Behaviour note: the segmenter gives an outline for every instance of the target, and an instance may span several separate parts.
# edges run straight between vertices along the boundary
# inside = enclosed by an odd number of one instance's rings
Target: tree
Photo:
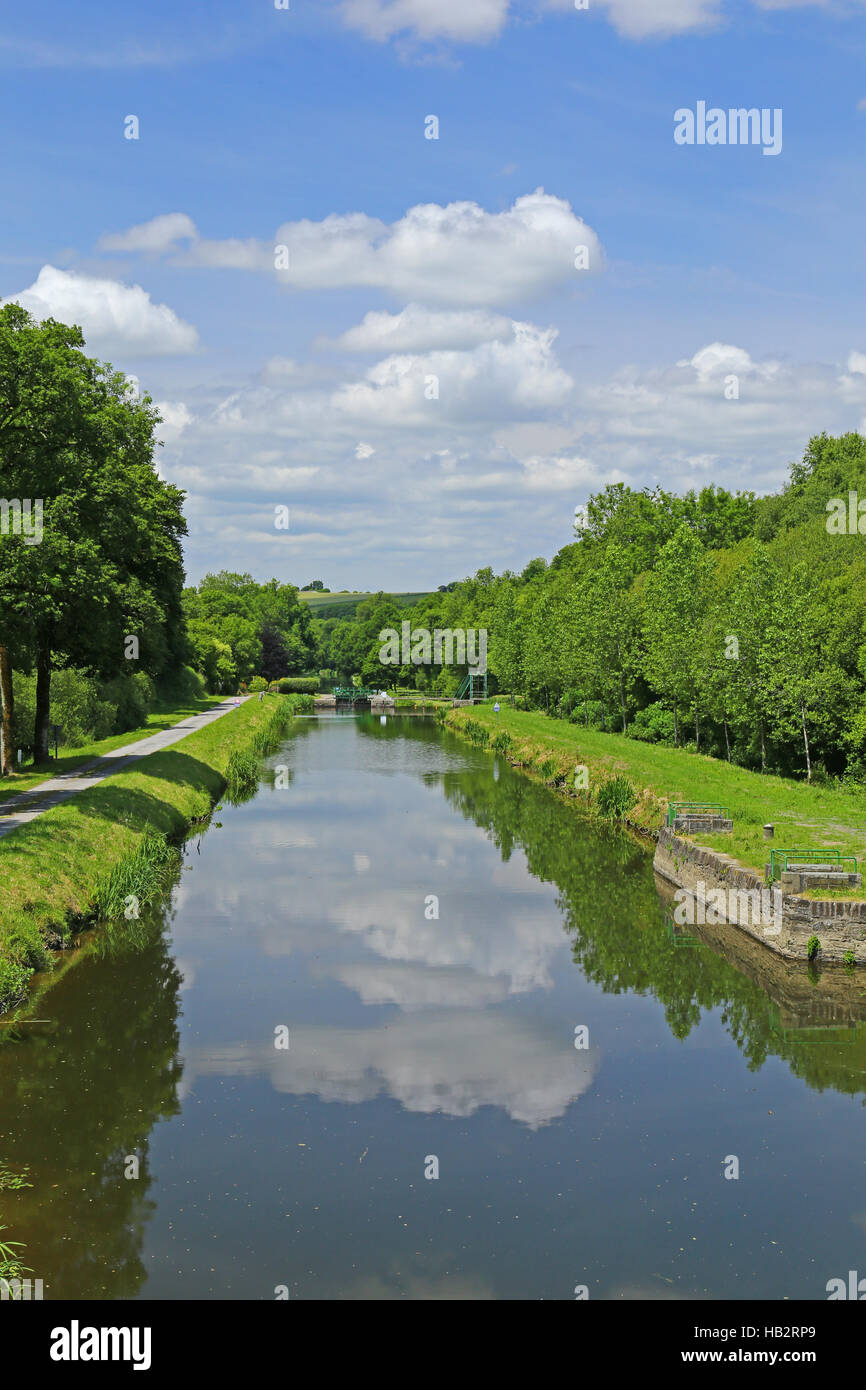
[[[0,455],[6,497],[38,501],[43,509],[39,539],[21,533],[0,536],[0,629],[17,628],[25,633],[28,656],[36,670],[35,759],[42,762],[48,758],[51,672],[54,663],[82,665],[106,675],[126,669],[130,637],[135,637],[142,668],[156,675],[180,655],[177,635],[182,579],[181,537],[187,533],[182,513],[183,493],[159,479],[154,463],[154,430],[160,419],[149,397],[134,400],[124,374],[84,355],[81,331],[49,319],[39,324],[17,304],[0,309]]]
[[[696,718],[696,736],[700,740],[699,711],[701,683],[694,659],[696,632],[701,621],[706,599],[706,560],[701,543],[687,526],[681,525],[659,552],[656,564],[646,583],[644,614],[645,653],[644,662],[647,676],[654,687],[669,703],[673,710],[675,744],[679,741],[679,711],[693,702]]]

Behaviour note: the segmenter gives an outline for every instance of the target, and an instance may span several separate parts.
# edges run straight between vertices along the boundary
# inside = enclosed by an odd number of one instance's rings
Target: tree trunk
[[[678,730],[677,707],[677,701],[675,698],[673,704],[674,726],[674,741],[675,747],[678,746]]]
[[[760,724],[761,746],[761,770],[763,774],[766,770],[766,746],[764,722],[762,718]]]
[[[7,648],[0,644],[0,706],[2,706],[2,722],[0,722],[0,775],[8,776],[15,771],[15,756],[13,732],[14,699],[12,681],[11,666]]]
[[[47,643],[40,646],[37,656],[36,668],[37,674],[35,724],[34,731],[34,760],[36,764],[47,762],[50,756],[49,734],[50,712],[51,651]]]
[[[805,705],[801,699],[801,706],[802,726],[804,741],[807,769],[807,782],[811,782],[811,764],[810,751],[806,720]]]
[[[731,754],[729,736],[728,723],[725,717],[723,721],[726,743],[727,757],[727,761],[731,763]]]

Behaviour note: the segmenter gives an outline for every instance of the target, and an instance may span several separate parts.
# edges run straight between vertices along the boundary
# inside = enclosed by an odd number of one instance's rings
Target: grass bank
[[[774,846],[837,848],[862,860],[866,851],[866,792],[807,784],[751,771],[706,756],[590,730],[539,713],[516,711],[504,704],[497,715],[490,704],[449,710],[443,719],[447,727],[495,750],[569,795],[574,795],[575,768],[582,765],[588,769],[589,791],[583,795],[589,807],[598,807],[600,794],[617,778],[628,778],[635,797],[624,813],[629,824],[655,837],[661,828],[669,799],[717,802],[727,806],[734,822],[733,835],[694,835],[695,841],[730,854],[745,866],[761,872],[768,858],[768,844],[763,838],[763,824],[775,824]]]
[[[299,701],[295,697],[270,696],[263,702],[253,699],[192,734],[173,747],[151,755],[7,835],[0,843],[0,1012],[22,999],[33,971],[50,967],[53,949],[64,944],[73,930],[99,914],[119,915],[129,894],[144,902],[157,891],[166,874],[166,839],[180,834],[194,820],[207,814],[225,787],[232,763],[241,754],[263,754],[285,729]]]

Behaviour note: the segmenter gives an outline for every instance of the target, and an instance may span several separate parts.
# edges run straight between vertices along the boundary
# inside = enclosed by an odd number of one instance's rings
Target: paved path
[[[0,838],[48,811],[77,794],[122,771],[142,758],[178,743],[190,734],[236,709],[234,697],[200,714],[194,715],[171,727],[102,755],[90,762],[67,773],[48,779],[0,804]]]

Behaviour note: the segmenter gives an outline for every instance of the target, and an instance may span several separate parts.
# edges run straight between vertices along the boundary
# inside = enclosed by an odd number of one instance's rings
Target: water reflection
[[[255,799],[221,809],[222,827],[196,833],[170,898],[131,932],[115,931],[39,1000],[33,1013],[53,1020],[0,1047],[0,1155],[13,1170],[29,1165],[34,1188],[0,1195],[0,1217],[51,1297],[271,1297],[275,1283],[288,1283],[294,1297],[569,1297],[575,1282],[587,1282],[594,1296],[741,1296],[744,1268],[758,1297],[822,1297],[821,1270],[854,1267],[846,1235],[859,1230],[857,1115],[832,1093],[862,1093],[865,1073],[862,977],[837,970],[807,972],[726,926],[692,928],[688,947],[670,927],[670,892],[653,877],[646,849],[625,835],[587,822],[544,788],[421,719],[298,720],[287,743],[270,759]],[[820,1235],[794,1195],[819,1183],[824,1194]],[[741,1152],[749,1183],[720,1182],[718,1162],[727,1151]],[[786,1263],[779,1265],[767,1222],[785,1219]],[[431,1152],[442,1159],[441,1181],[425,1182],[422,1162]],[[589,1049],[575,1048],[575,1027],[588,1028]],[[139,1178],[123,1177],[130,1155],[139,1158]],[[289,1029],[289,1049],[275,1047],[276,1029]]]

